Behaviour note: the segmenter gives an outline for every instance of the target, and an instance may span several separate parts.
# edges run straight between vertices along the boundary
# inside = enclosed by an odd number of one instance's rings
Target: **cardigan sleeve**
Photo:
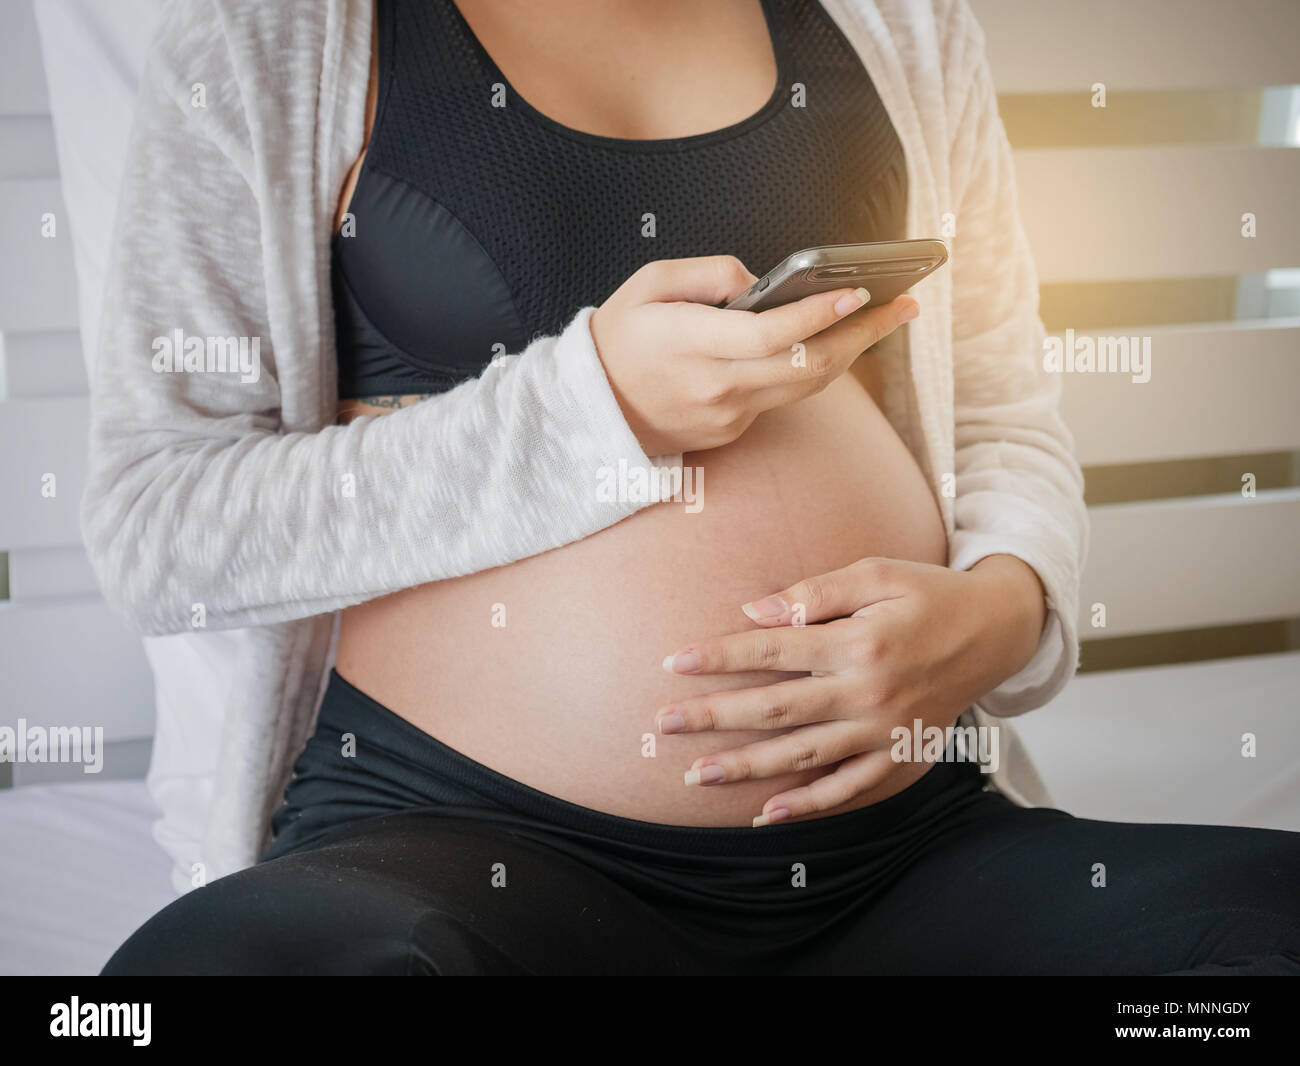
[[[1073,440],[1058,411],[1061,380],[1043,366],[1044,328],[1038,314],[1037,274],[1019,216],[1011,150],[999,114],[982,33],[964,0],[953,9],[962,32],[947,55],[964,59],[948,64],[949,92],[963,96],[950,156],[956,229],[952,252],[955,449],[955,532],[950,541],[950,567],[964,571],[993,553],[1015,555],[1034,569],[1046,590],[1047,616],[1036,653],[1026,667],[978,702],[996,716],[1016,715],[1047,703],[1073,675],[1078,665],[1077,620],[1080,572],[1087,552],[1088,528],[1081,471],[1073,453]]]
[[[283,368],[295,366],[299,390],[318,382],[331,320],[320,304],[320,256],[284,220],[293,211],[320,213],[310,194],[317,179],[308,138],[285,127],[285,159],[259,155],[238,102],[245,97],[215,20],[181,25],[160,39],[141,86],[114,231],[92,392],[89,471],[80,516],[87,550],[107,601],[146,635],[265,624],[319,614],[413,586],[506,564],[584,538],[647,505],[610,499],[598,489],[608,468],[673,465],[680,457],[647,458],[623,417],[591,339],[587,307],[557,336],[534,340],[524,351],[496,358],[478,378],[403,410],[313,432],[287,432],[280,417]],[[252,373],[182,368],[190,345],[212,352],[211,338],[228,352],[258,349]],[[280,284],[268,264],[282,255],[298,256],[299,285]],[[209,89],[207,110],[189,106],[196,69]],[[167,355],[179,340],[178,367]],[[273,117],[283,100],[266,100]]]

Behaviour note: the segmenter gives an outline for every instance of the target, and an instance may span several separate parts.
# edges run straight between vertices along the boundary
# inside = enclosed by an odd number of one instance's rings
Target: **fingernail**
[[[670,655],[664,658],[662,666],[665,671],[671,673],[690,673],[699,669],[702,665],[702,658],[698,652],[688,651],[674,655]]]
[[[919,313],[919,305],[913,301],[909,301],[900,308],[897,314],[897,321],[899,325],[904,324],[916,318]]]
[[[757,817],[753,819],[753,827],[760,827],[775,823],[786,819],[790,817],[790,811],[785,808],[777,808],[772,811]]]
[[[833,306],[834,311],[841,316],[847,315],[865,305],[870,299],[870,293],[864,288],[859,287],[852,292],[840,297]]]
[[[662,734],[673,734],[682,732],[686,729],[686,725],[683,715],[677,712],[671,712],[661,718],[659,724],[659,729]]]
[[[773,620],[783,617],[790,609],[782,597],[778,595],[771,595],[759,600],[744,604],[741,609],[752,621],[759,622]]]
[[[686,786],[699,785],[710,785],[721,783],[725,778],[725,771],[723,767],[716,765],[709,765],[697,770],[690,770],[685,773],[685,782]]]

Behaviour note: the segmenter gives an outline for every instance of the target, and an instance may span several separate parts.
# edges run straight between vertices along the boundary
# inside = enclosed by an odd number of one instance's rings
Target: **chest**
[[[561,126],[608,138],[650,140],[686,137],[724,128],[763,108],[779,78],[774,19],[765,0],[655,0],[549,0],[545,5],[515,0],[457,0],[447,19],[464,40],[471,36],[488,65],[503,75],[502,85]]]
[[[759,274],[802,246],[901,238],[906,224],[906,174],[903,148],[857,54],[815,0],[762,0],[732,30],[679,23],[659,34],[636,25],[626,41],[607,41],[611,57],[566,64],[573,41],[553,38],[560,53],[523,55],[530,27],[547,42],[556,31],[548,25],[497,26],[501,6],[382,0],[378,6],[378,105],[372,135],[353,198],[354,232],[333,249],[342,396],[439,391],[473,375],[495,354],[518,351],[534,336],[555,334],[584,306],[597,305],[648,261],[731,253]],[[700,35],[718,42],[724,92],[708,91],[709,57],[681,42]],[[590,129],[660,134],[692,128],[705,131],[651,139],[610,136]],[[577,37],[597,30],[571,18]],[[648,61],[635,46],[644,32]]]

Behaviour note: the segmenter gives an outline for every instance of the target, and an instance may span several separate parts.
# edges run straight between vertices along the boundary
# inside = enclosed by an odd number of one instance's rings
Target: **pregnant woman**
[[[142,100],[126,186],[96,403],[94,468],[85,508],[86,537],[108,595],[146,631],[260,626],[234,689],[206,846],[219,877],[156,914],[110,960],[106,973],[778,973],[1286,971],[1300,954],[1295,838],[1269,831],[1092,823],[1032,802],[1037,783],[1014,743],[913,745],[914,731],[970,725],[968,736],[1048,700],[1074,672],[1076,580],[1086,539],[1080,475],[1041,363],[1035,287],[979,32],[963,3],[632,0],[392,0],[264,5],[216,0],[171,11]],[[865,290],[841,289],[758,314],[720,309],[788,253],[807,246],[934,236],[948,219],[953,261],[912,296],[864,308]],[[150,339],[179,328],[189,337],[259,337],[260,375],[151,373]],[[1124,872],[1099,892],[1094,863]],[[680,493],[633,492],[659,476]],[[184,182],[150,186],[186,161]]]

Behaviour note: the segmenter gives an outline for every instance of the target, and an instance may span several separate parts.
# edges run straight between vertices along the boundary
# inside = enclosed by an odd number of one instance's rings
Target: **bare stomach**
[[[762,416],[739,440],[725,447],[684,457],[687,465],[703,469],[701,509],[689,514],[686,503],[660,503],[579,542],[490,571],[420,586],[348,609],[342,615],[336,667],[344,678],[405,719],[470,758],[547,794],[623,817],[680,825],[748,825],[769,797],[827,772],[825,767],[770,779],[707,787],[685,786],[682,776],[696,758],[775,734],[755,731],[653,737],[653,757],[647,757],[646,734],[654,734],[656,710],[686,696],[783,680],[792,675],[770,673],[682,677],[663,672],[662,659],[701,638],[753,629],[740,604],[865,557],[882,556],[945,564],[946,537],[936,502],[915,462],[862,385],[847,374],[818,396]],[[831,814],[874,803],[905,787],[925,772],[921,764],[902,765],[885,784]]]

